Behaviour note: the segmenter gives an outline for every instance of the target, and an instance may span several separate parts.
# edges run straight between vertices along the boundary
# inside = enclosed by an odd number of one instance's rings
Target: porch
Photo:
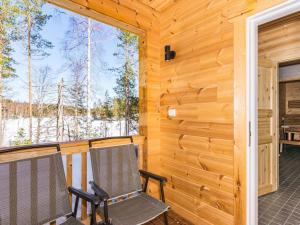
[[[89,151],[89,147],[108,147],[113,146],[133,143],[138,146],[138,163],[140,169],[146,169],[144,146],[145,137],[141,136],[129,136],[126,137],[101,138],[70,142],[33,145],[29,145],[9,147],[0,149],[0,163],[8,162],[18,160],[29,159],[46,155],[60,151],[63,159],[66,178],[67,186],[74,186],[84,191],[91,192],[88,183],[91,176],[90,164]],[[80,201],[78,216],[83,223],[88,225],[90,222],[89,212],[90,212],[89,206],[86,201]],[[171,210],[168,215],[169,224],[179,224],[186,225],[191,224]],[[149,185],[148,192],[152,195],[160,198],[155,183]],[[164,216],[160,216],[152,221],[147,223],[147,225],[164,224]],[[65,220],[61,218],[50,223],[52,225],[59,224]],[[69,199],[74,208],[75,201],[70,192]],[[97,214],[97,221],[101,221],[101,218]],[[80,188],[78,185],[80,180]]]

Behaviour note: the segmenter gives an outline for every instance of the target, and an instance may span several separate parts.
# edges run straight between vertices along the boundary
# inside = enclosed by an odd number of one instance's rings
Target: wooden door
[[[258,84],[258,190],[259,196],[278,190],[278,176],[279,172],[278,157],[278,141],[278,103],[278,72],[277,65],[267,60],[259,59]]]

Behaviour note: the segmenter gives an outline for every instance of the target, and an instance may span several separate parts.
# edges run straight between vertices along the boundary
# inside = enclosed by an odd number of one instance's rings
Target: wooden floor
[[[168,214],[168,224],[171,225],[192,225],[192,224],[188,222],[176,214],[172,211],[171,210]],[[164,225],[164,216],[160,216],[160,217],[146,224],[147,225]]]

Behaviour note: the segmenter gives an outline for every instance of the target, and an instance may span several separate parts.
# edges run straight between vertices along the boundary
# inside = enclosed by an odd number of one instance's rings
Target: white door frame
[[[288,0],[283,3],[247,18],[247,32],[246,30],[247,48],[247,75],[247,115],[247,152],[247,225],[258,225],[258,151],[258,114],[257,95],[258,59],[258,26],[263,24],[280,18],[296,12],[300,10],[300,0]]]

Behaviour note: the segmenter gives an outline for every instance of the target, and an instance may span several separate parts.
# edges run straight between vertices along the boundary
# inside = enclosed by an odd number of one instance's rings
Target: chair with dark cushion
[[[66,182],[61,154],[59,152],[27,159],[5,162],[0,163],[0,225],[40,225],[54,221],[61,217],[66,216],[66,220],[61,224],[66,225],[82,225],[82,223],[76,219],[79,198],[83,199],[91,203],[92,208],[99,203],[96,196],[71,187],[67,189]],[[72,211],[68,195],[69,192],[76,196],[74,212]]]
[[[165,224],[168,224],[167,217],[167,212],[169,208],[165,203],[163,188],[164,183],[167,181],[166,178],[141,170],[139,172],[136,151],[136,147],[132,144],[131,144],[99,148],[90,148],[93,176],[94,181],[90,182],[91,186],[95,193],[102,201],[102,203],[98,209],[98,211],[104,219],[103,224],[124,225],[137,225],[146,223],[163,214],[165,217]],[[146,193],[149,178],[159,181],[161,190],[161,201],[150,196]],[[142,188],[140,175],[145,178],[145,183],[144,188]]]

